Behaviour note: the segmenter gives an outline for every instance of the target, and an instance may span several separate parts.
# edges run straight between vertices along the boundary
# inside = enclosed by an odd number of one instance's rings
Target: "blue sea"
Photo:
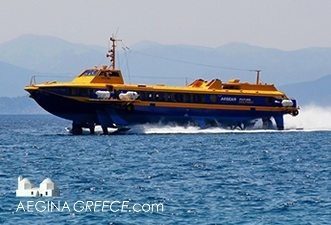
[[[278,132],[262,131],[226,131],[215,129],[201,131],[195,128],[171,127],[143,127],[134,130],[125,135],[91,135],[71,136],[64,127],[70,127],[70,122],[48,115],[15,116],[0,116],[0,224],[7,224],[331,224],[331,131],[298,131],[294,130]],[[60,197],[16,197],[17,179],[20,175],[29,178],[36,186],[47,177],[51,178],[57,185],[60,191]],[[28,212],[28,201],[42,205],[47,202],[68,203],[70,210],[38,210],[32,206]],[[102,211],[99,207],[87,209],[84,205],[89,201],[95,205],[97,201],[106,202],[115,202],[117,211]],[[164,210],[148,211],[153,203],[162,204]],[[145,205],[145,211],[132,211],[132,204]],[[78,202],[83,210],[73,210],[73,204]],[[122,202],[130,206],[122,210]],[[22,202],[24,210],[18,205]]]

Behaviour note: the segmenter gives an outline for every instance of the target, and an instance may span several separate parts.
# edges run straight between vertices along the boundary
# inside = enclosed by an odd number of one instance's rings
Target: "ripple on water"
[[[52,223],[63,224],[191,224],[326,224],[330,222],[331,200],[330,176],[331,172],[331,132],[214,132],[191,134],[192,130],[183,134],[175,134],[174,129],[168,134],[143,134],[138,132],[127,135],[104,136],[98,135],[71,136],[63,129],[71,123],[48,116],[2,116],[0,120],[0,124],[8,129],[0,129],[0,223],[9,224],[18,224],[23,218],[26,223],[41,224]],[[154,202],[164,202],[164,212],[160,213],[29,213],[14,212],[19,201],[15,196],[18,175],[28,176],[36,185],[46,177],[50,177],[59,184],[61,192],[60,200],[73,202],[79,200],[129,200],[141,203]]]

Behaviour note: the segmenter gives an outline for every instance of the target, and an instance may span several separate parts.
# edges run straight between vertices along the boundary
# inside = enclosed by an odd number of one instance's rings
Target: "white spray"
[[[331,130],[331,107],[325,107],[310,105],[301,107],[300,112],[298,116],[294,117],[290,115],[285,115],[284,117],[285,131],[316,131]],[[133,132],[137,133],[156,134],[164,134],[179,133],[183,134],[196,133],[239,133],[243,132],[247,133],[266,132],[280,132],[276,130],[262,130],[262,121],[258,121],[256,125],[254,130],[228,130],[220,128],[215,128],[201,129],[198,127],[190,126],[186,127],[175,125],[159,125],[153,124],[149,125],[145,125],[139,128],[133,129]]]
[[[331,106],[328,107],[324,107],[312,105],[307,105],[309,106],[302,106],[299,114],[297,117],[293,117],[289,115],[284,116],[284,121],[286,130],[287,129],[293,129],[302,128],[307,131],[312,130],[310,131],[319,130],[331,130]]]
[[[327,107],[316,106],[312,105],[302,106],[300,112],[298,116],[294,117],[290,115],[285,115],[284,117],[285,131],[326,131],[331,130],[331,106]],[[258,121],[255,126],[254,130],[229,130],[217,127],[205,129],[201,129],[195,126],[183,126],[175,125],[153,124],[133,126],[129,133],[158,134],[179,134],[202,133],[239,133],[274,132],[280,132],[276,130],[265,130],[261,129],[262,125],[262,121]],[[97,126],[95,130],[98,134],[102,134],[102,130],[100,126]],[[110,133],[116,131],[116,129],[112,129],[108,128]],[[90,133],[87,129],[85,133]]]

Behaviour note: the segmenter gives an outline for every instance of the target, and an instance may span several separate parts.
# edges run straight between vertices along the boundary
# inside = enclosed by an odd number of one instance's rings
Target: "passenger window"
[[[153,93],[149,93],[148,95],[148,99],[151,100],[153,100]]]
[[[158,99],[156,100],[160,101],[164,101],[164,93],[161,92],[161,93],[156,94],[158,95]]]
[[[78,89],[79,91],[79,96],[86,97],[90,96],[89,95],[89,90],[85,88],[81,88],[83,89]]]
[[[194,101],[194,95],[192,94],[186,94],[185,97],[186,97],[186,101],[184,102],[193,103]]]
[[[144,97],[144,92],[138,92],[139,96],[140,101],[141,100],[142,100],[146,99]]]
[[[198,94],[195,94],[194,97],[194,103],[201,103],[202,101],[202,95]]]
[[[159,100],[160,97],[158,93],[156,93],[155,96],[155,100]]]
[[[212,103],[216,103],[217,101],[217,96],[215,95],[210,95],[210,102]]]
[[[175,95],[175,101],[178,102],[183,102],[183,94],[177,93]]]
[[[184,94],[183,97],[183,101],[186,102],[190,102],[190,95],[188,94]]]
[[[172,101],[172,97],[171,93],[165,93],[165,98],[167,102],[171,102]]]
[[[74,96],[78,96],[79,94],[79,89],[75,88],[71,89],[71,95]]]
[[[268,104],[272,104],[274,101],[275,100],[271,97],[267,97],[266,100]]]

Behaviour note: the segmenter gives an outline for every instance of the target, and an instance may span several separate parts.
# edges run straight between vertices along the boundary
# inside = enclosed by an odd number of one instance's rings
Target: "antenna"
[[[114,71],[116,64],[116,42],[119,41],[123,41],[119,39],[115,39],[114,35],[113,34],[111,38],[110,36],[110,41],[112,42],[111,49],[109,49],[107,54],[106,57],[109,58],[110,58],[110,65]]]
[[[260,82],[260,74],[261,70],[256,70],[256,84],[258,85]]]

